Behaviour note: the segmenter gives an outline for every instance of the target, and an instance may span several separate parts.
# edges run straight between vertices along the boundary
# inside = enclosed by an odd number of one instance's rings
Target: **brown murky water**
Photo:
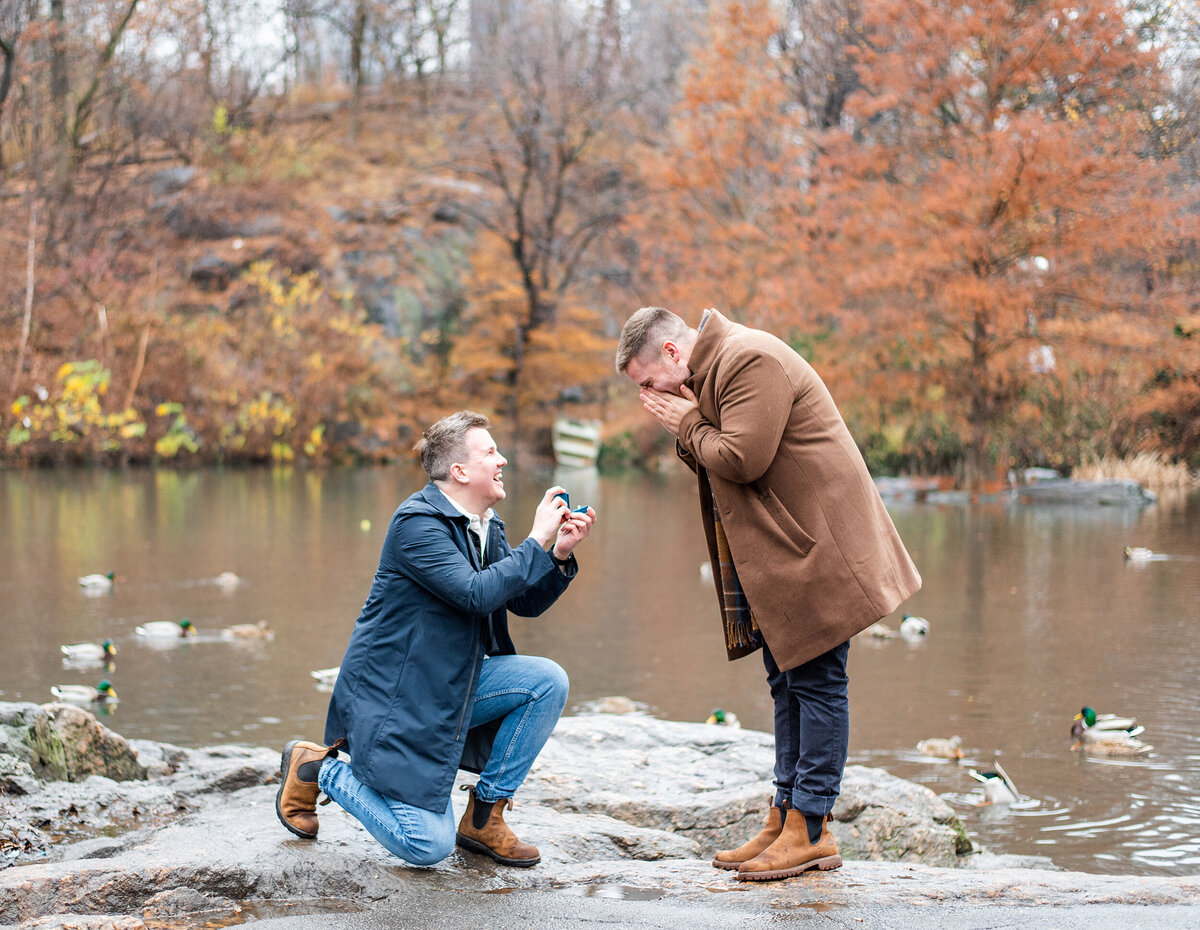
[[[892,515],[925,578],[925,587],[905,608],[928,618],[932,630],[921,640],[856,641],[851,650],[852,762],[880,766],[945,794],[975,839],[994,852],[1045,855],[1062,867],[1097,872],[1195,874],[1200,857],[1200,496],[1145,509],[896,504]],[[418,470],[399,468],[348,471],[50,472],[0,473],[0,521],[7,544],[0,551],[0,700],[47,701],[51,684],[113,682],[122,701],[105,722],[124,735],[192,745],[231,741],[275,746],[292,737],[320,738],[327,697],[308,671],[337,664],[372,575],[389,516],[397,503],[422,482]],[[571,674],[574,709],[608,695],[626,695],[665,719],[703,720],[718,705],[736,713],[744,726],[770,729],[770,706],[757,657],[728,664],[720,646],[712,586],[699,572],[705,554],[692,485],[687,475],[598,477],[591,473],[525,473],[510,469],[502,516],[519,539],[542,489],[556,480],[600,513],[597,529],[580,553],[583,572],[562,601],[541,621],[513,620],[519,648],[556,658]],[[1070,718],[1085,704],[1138,717],[1156,750],[1139,761],[1086,758],[1071,751]],[[968,769],[989,768],[998,759],[1024,795],[1014,807],[986,807]],[[69,668],[57,645],[106,637],[118,644],[113,670]],[[195,641],[153,646],[134,633],[143,621],[187,616],[201,631]],[[923,737],[961,735],[967,757],[960,763],[926,760],[914,748]],[[219,629],[264,619],[277,636],[268,643],[226,641]],[[120,576],[114,591],[90,596],[77,585],[76,576],[109,570]],[[1146,546],[1169,557],[1141,564],[1124,562],[1124,545]],[[226,589],[213,580],[229,570],[243,583]]]

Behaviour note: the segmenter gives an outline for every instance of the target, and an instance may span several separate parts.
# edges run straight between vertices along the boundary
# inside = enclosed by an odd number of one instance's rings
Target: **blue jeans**
[[[763,646],[763,657],[773,701],[776,759],[774,774],[776,788],[775,807],[787,800],[792,809],[814,816],[824,816],[830,812],[838,795],[848,751],[849,724],[847,660],[849,645],[848,641],[800,666],[786,671],[780,671],[767,646]]]
[[[568,688],[567,674],[552,660],[534,656],[492,656],[483,661],[471,715],[471,726],[502,719],[489,759],[476,785],[476,797],[483,802],[513,797],[554,728],[566,703]],[[425,866],[438,863],[454,849],[456,826],[450,797],[442,814],[428,811],[380,794],[357,779],[348,763],[331,757],[322,763],[317,781],[322,791],[360,822],[388,850],[411,864]]]

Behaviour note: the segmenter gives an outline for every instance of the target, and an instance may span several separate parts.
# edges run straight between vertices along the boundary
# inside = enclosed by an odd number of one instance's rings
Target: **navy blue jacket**
[[[507,609],[521,616],[538,616],[560,596],[578,569],[573,556],[565,574],[556,568],[548,553],[531,537],[512,550],[498,517],[489,522],[486,569],[482,567],[469,537],[468,518],[453,507],[433,482],[405,500],[393,514],[371,591],[356,621],[330,702],[324,738],[326,743],[346,738],[355,777],[383,795],[439,814],[444,811],[459,767],[478,773],[486,763],[499,721],[473,729],[468,726],[484,654],[516,654],[507,626]]]

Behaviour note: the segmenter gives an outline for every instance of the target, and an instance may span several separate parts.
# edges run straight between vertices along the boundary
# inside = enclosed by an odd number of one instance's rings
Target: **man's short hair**
[[[660,307],[643,307],[635,312],[625,324],[620,335],[616,356],[616,373],[624,374],[628,364],[651,350],[658,351],[666,340],[681,340],[688,333],[688,327],[684,320],[670,310]]]
[[[426,429],[414,449],[420,453],[422,466],[430,479],[436,481],[449,478],[451,465],[462,460],[465,450],[465,437],[470,430],[476,428],[490,429],[490,423],[486,416],[468,410],[462,410],[442,418]]]

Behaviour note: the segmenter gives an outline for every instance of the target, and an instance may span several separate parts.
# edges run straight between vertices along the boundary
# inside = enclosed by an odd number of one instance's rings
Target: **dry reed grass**
[[[1130,479],[1155,492],[1178,490],[1189,490],[1200,487],[1200,474],[1192,473],[1185,464],[1165,462],[1158,452],[1145,451],[1126,458],[1107,456],[1082,463],[1073,470],[1072,477],[1078,480],[1098,480]]]

